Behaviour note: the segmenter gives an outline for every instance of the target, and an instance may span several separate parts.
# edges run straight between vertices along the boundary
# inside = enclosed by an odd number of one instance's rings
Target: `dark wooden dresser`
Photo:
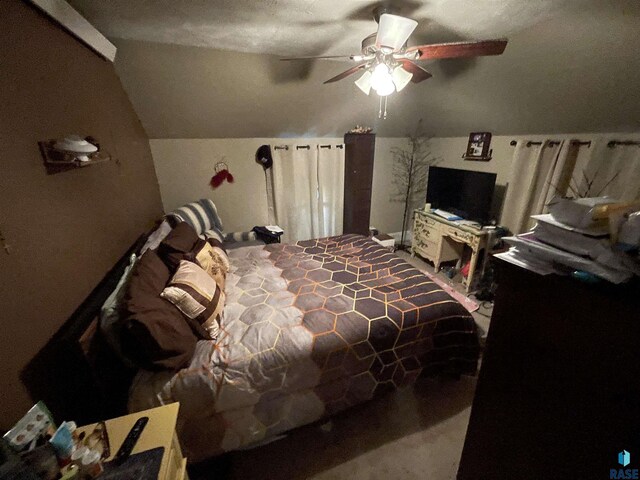
[[[495,258],[499,285],[457,479],[610,479],[610,469],[624,468],[618,464],[618,451],[630,451],[631,462],[626,468],[640,468],[640,288],[637,281],[630,285],[616,286],[606,283],[591,285],[558,275],[542,276]]]
[[[348,133],[344,135],[345,151],[344,211],[343,218],[343,233],[353,233],[365,235],[369,235],[372,184],[375,146],[375,134],[354,134]]]

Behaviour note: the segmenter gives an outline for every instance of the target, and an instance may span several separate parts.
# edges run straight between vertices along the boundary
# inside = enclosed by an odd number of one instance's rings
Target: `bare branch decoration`
[[[404,203],[403,219],[401,237],[398,249],[406,250],[405,239],[406,226],[410,220],[413,210],[423,204],[425,200],[429,165],[434,165],[441,161],[441,158],[435,156],[431,153],[429,141],[423,130],[422,120],[420,120],[414,131],[406,136],[406,146],[391,148],[390,152],[393,158],[392,179],[393,190],[390,197],[391,201]]]

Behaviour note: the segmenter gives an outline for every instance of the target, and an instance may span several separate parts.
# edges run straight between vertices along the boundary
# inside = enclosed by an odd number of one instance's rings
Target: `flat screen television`
[[[490,223],[492,199],[495,186],[496,174],[432,166],[429,169],[426,201],[434,208],[441,209],[455,214],[467,220],[475,221],[484,225]]]

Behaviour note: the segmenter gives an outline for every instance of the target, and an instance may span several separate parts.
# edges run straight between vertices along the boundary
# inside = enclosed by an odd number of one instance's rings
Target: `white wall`
[[[402,226],[402,217],[404,209],[404,205],[399,202],[390,201],[394,188],[392,183],[393,175],[392,177],[393,158],[391,154],[391,149],[395,147],[403,147],[407,146],[407,140],[404,138],[384,138],[376,137],[376,143],[373,178],[370,224],[383,232],[391,233],[400,231]]]
[[[249,230],[254,226],[268,224],[266,187],[264,170],[255,160],[256,150],[263,144],[279,145],[286,144],[307,144],[311,143],[336,144],[344,142],[341,138],[302,138],[296,139],[258,138],[246,139],[156,139],[150,141],[165,212],[168,212],[186,203],[201,198],[211,198],[216,204],[226,231],[242,231]],[[215,164],[221,161],[226,162],[234,179],[234,183],[225,182],[214,190],[209,183],[214,173]]]
[[[247,230],[254,226],[268,224],[265,179],[262,167],[255,162],[255,152],[260,145],[327,143],[335,144],[342,143],[342,138],[249,138],[245,139],[155,139],[150,141],[165,211],[170,211],[189,201],[205,197],[212,198],[216,203],[226,230],[230,231]],[[581,171],[596,145],[614,139],[631,139],[640,140],[640,133],[621,133],[599,134],[582,133],[578,134],[515,136],[496,136],[492,138],[493,159],[488,162],[465,161],[461,158],[466,149],[468,137],[434,138],[430,140],[430,152],[441,159],[438,165],[447,167],[496,173],[498,186],[496,190],[497,199],[500,203],[504,194],[504,188],[510,180],[512,159],[514,147],[509,145],[511,140],[520,139],[539,141],[546,139],[575,139],[595,142],[591,148],[581,147],[576,172]],[[403,204],[390,200],[393,191],[392,176],[393,158],[391,154],[391,148],[406,146],[406,138],[378,138],[376,143],[370,224],[385,232],[396,232],[401,231]],[[236,179],[233,184],[224,183],[220,188],[212,189],[208,183],[214,172],[214,166],[219,161],[225,161]]]
[[[197,198],[212,198],[215,202],[227,231],[247,230],[254,226],[267,224],[267,203],[265,177],[262,167],[255,162],[255,153],[260,145],[301,144],[317,143],[324,144],[338,144],[343,142],[342,138],[251,138],[247,139],[151,139],[150,143],[162,196],[165,213]],[[392,161],[389,149],[406,141],[401,138],[377,138],[376,143],[375,164],[373,182],[371,224],[384,231],[399,231],[402,223],[402,204],[388,201],[392,191],[391,178]],[[232,184],[225,183],[217,189],[212,189],[208,184],[218,161],[226,161],[235,180]]]

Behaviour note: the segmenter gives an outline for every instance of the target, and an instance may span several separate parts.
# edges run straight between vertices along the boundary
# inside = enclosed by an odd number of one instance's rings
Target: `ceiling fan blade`
[[[432,77],[432,74],[431,74],[420,66],[413,62],[405,59],[400,61],[404,69],[413,74],[413,77],[411,78],[411,82],[416,83],[426,80]]]
[[[331,78],[324,82],[323,81],[324,84],[331,83],[341,80],[357,72],[362,69],[367,67],[369,65],[366,63],[358,65],[357,65]]]
[[[379,48],[389,48],[395,51],[401,49],[405,44],[411,34],[417,26],[418,22],[408,18],[390,14],[381,14],[376,39],[376,46]]]
[[[292,61],[298,60],[321,59],[334,59],[355,60],[358,56],[356,55],[330,55],[326,56],[306,56],[296,57],[280,58],[280,61]]]
[[[437,44],[414,46],[406,49],[407,53],[418,51],[420,55],[417,59],[430,59],[455,58],[494,55],[499,55],[503,53],[507,44],[507,39],[498,39],[496,40],[491,40],[464,42],[458,42]]]

